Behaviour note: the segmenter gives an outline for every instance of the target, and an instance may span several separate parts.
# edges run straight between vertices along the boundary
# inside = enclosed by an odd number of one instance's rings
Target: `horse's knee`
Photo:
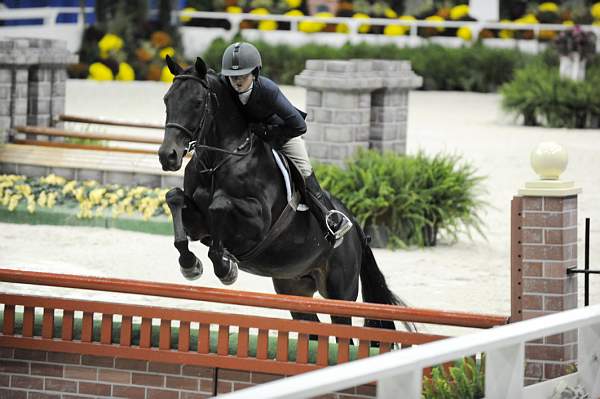
[[[165,198],[166,201],[169,206],[178,206],[183,207],[183,206],[185,202],[185,195],[182,189],[177,187],[173,188],[166,193]]]
[[[200,207],[204,207],[208,205],[210,196],[210,193],[206,189],[199,187],[194,191],[194,192],[192,196],[193,201],[196,205]]]

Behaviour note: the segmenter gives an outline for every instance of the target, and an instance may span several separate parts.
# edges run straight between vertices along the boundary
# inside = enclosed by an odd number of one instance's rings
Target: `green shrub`
[[[417,48],[400,48],[395,45],[346,44],[340,48],[316,44],[308,44],[296,47],[285,45],[272,45],[259,41],[254,43],[262,54],[264,74],[280,84],[293,84],[295,76],[304,70],[306,59],[364,59],[368,58],[377,59],[410,60],[414,71],[424,78],[423,90],[451,90],[484,92],[495,91],[498,87],[512,79],[514,70],[539,57],[524,54],[516,50],[494,49],[479,45],[454,49],[431,44]],[[223,52],[230,43],[216,38],[203,56],[208,65],[219,71]]]
[[[540,63],[535,63],[517,71],[514,81],[504,85],[501,90],[502,96],[502,105],[505,110],[523,118],[523,123],[528,126],[540,125],[549,127],[564,128],[575,128],[596,127],[600,113],[600,95],[597,90],[600,85],[600,67],[593,65],[588,69],[586,80],[581,82],[564,79],[559,76],[557,68]]]
[[[478,213],[484,204],[478,197],[482,177],[476,176],[472,166],[461,161],[461,157],[449,155],[439,155],[429,157],[422,153],[412,156],[402,156],[392,153],[381,154],[375,151],[362,150],[346,162],[346,167],[342,168],[332,165],[317,165],[315,169],[323,186],[346,204],[363,228],[371,229],[375,226],[383,229],[389,238],[388,245],[394,247],[410,245],[431,246],[436,244],[438,235],[443,234],[455,240],[460,231],[470,232],[472,228],[481,233],[481,220]]]
[[[423,384],[422,399],[476,399],[484,397],[484,372],[481,361],[477,361],[472,358],[466,358],[462,361],[458,361],[446,371],[443,367],[437,367],[433,368],[431,377],[425,377]]]

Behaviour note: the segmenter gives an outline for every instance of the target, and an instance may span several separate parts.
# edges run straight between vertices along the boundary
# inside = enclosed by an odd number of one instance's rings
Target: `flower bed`
[[[161,234],[172,234],[172,226],[169,209],[165,202],[166,189],[151,189],[139,186],[129,188],[116,185],[101,185],[94,181],[79,182],[52,175],[40,178],[31,178],[15,175],[0,175],[0,220],[8,222],[36,224],[73,225],[115,228]]]

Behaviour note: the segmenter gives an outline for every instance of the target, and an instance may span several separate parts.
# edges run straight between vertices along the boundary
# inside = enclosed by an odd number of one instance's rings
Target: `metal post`
[[[585,223],[585,246],[584,269],[585,271],[584,276],[584,306],[589,306],[589,279],[590,275],[589,270],[589,251],[590,229],[590,218],[586,218]]]

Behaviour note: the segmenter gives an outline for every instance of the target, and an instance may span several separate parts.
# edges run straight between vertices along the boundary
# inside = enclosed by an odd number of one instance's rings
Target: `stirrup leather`
[[[335,210],[330,210],[326,216],[326,224],[330,234],[337,240],[341,239],[353,226],[353,224],[347,216],[343,213],[339,211]],[[340,216],[342,220],[339,227],[338,227],[337,231],[333,231],[330,224],[334,222],[330,220],[336,214]]]

